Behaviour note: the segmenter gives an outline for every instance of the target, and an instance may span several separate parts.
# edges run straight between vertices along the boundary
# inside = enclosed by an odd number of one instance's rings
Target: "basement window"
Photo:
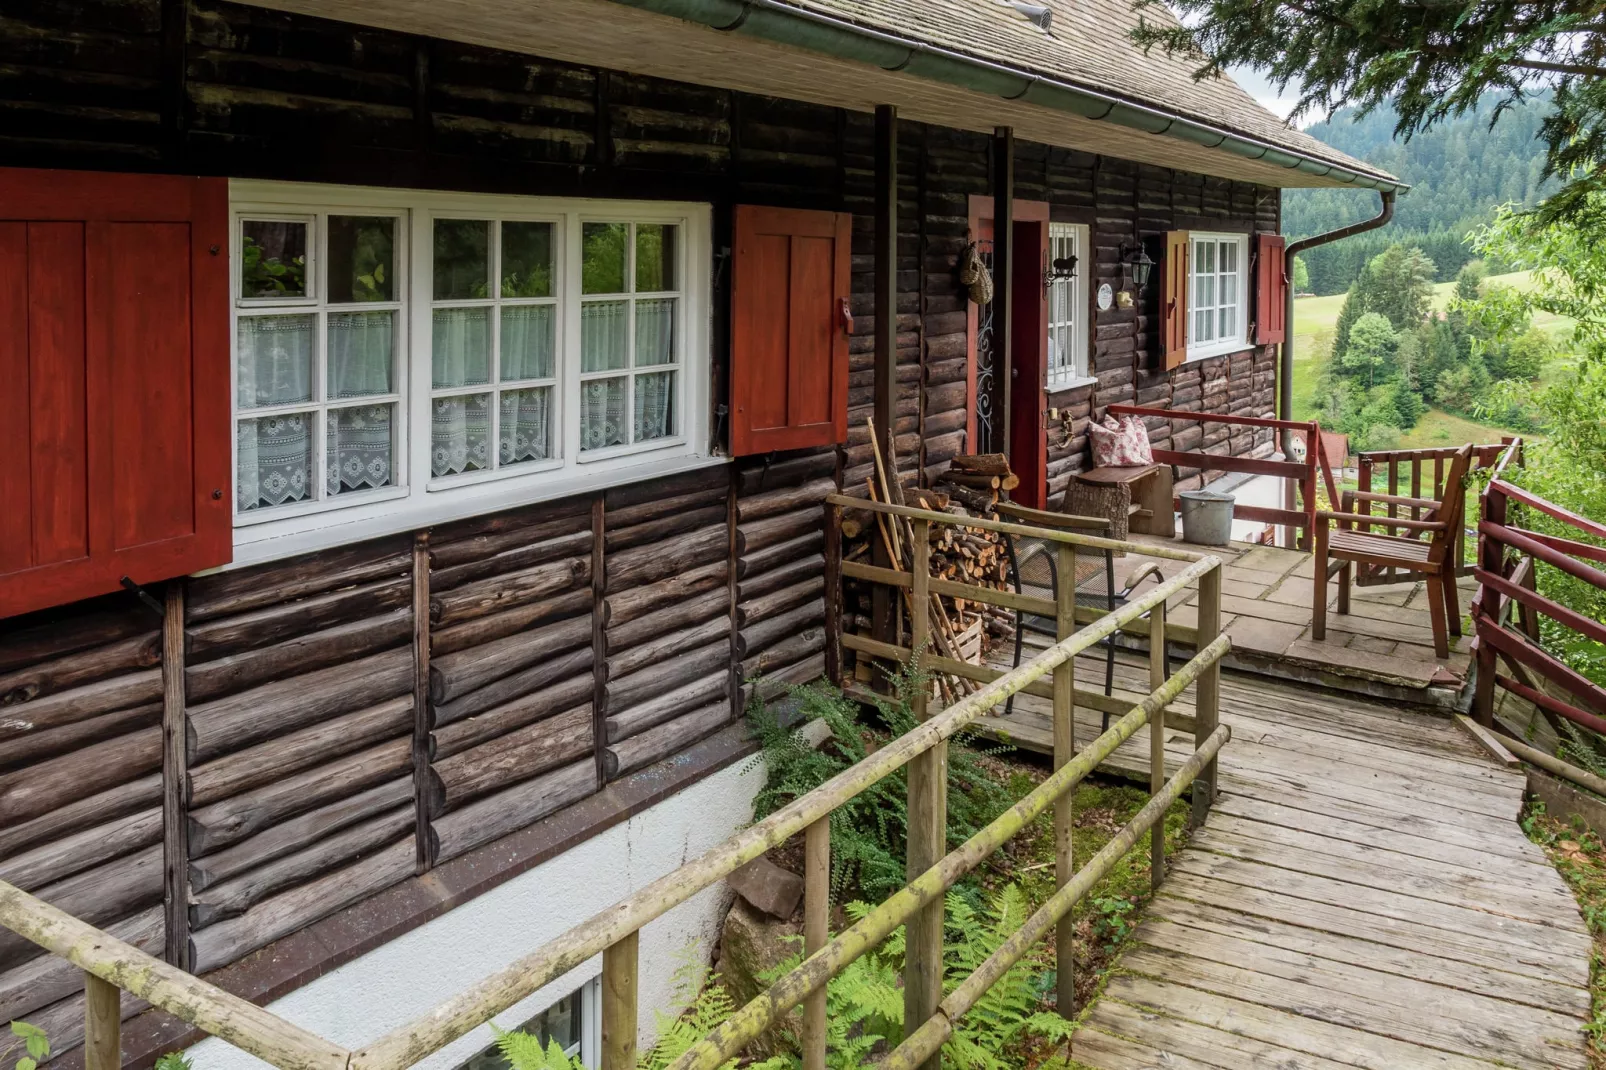
[[[570,1058],[578,1057],[584,1067],[590,1070],[600,1065],[601,1036],[599,1007],[600,979],[593,979],[517,1027],[517,1031],[525,1033],[539,1040],[543,1053],[553,1042]],[[461,1064],[456,1070],[511,1070],[511,1065],[498,1046],[493,1044]]]

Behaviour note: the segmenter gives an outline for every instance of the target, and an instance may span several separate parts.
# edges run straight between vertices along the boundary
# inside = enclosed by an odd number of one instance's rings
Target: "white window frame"
[[[241,220],[336,215],[398,215],[398,407],[393,486],[235,515],[234,567],[729,461],[713,455],[709,435],[711,280],[711,205],[698,202],[663,202],[487,195],[235,179],[230,186],[231,246],[231,443],[235,442],[238,316],[252,312],[254,303],[237,300]],[[432,394],[433,220],[442,217],[555,222],[558,380],[554,398],[555,458],[434,479],[431,474],[430,406]],[[677,225],[677,363],[650,370],[676,371],[676,433],[671,437],[583,452],[579,450],[581,222],[665,223]],[[323,239],[321,230],[309,250],[309,286],[321,286]],[[314,437],[321,462],[324,429]],[[237,458],[231,455],[231,478],[237,480]],[[499,446],[493,424],[491,453]],[[314,472],[320,486],[324,477],[321,465]]]
[[[1249,242],[1247,234],[1194,231],[1189,236],[1187,315],[1187,360],[1204,359],[1251,348],[1248,340],[1249,286]],[[1199,301],[1202,256],[1202,246],[1210,249],[1211,302],[1207,305]],[[1228,246],[1234,249],[1236,271],[1229,273],[1221,271],[1221,249]],[[1211,315],[1213,328],[1209,338],[1198,339],[1199,315],[1207,311]],[[1232,309],[1233,319],[1230,332],[1220,333],[1223,309]],[[1222,300],[1223,291],[1229,287],[1234,301],[1230,304]]]
[[[1047,330],[1048,336],[1046,385],[1049,390],[1062,390],[1094,382],[1089,361],[1089,334],[1090,314],[1088,276],[1092,266],[1089,250],[1089,229],[1086,225],[1052,222],[1049,226],[1049,268],[1059,257],[1074,256],[1077,260],[1076,274],[1069,278],[1049,278],[1047,298]],[[1062,300],[1069,314],[1065,319],[1055,319],[1056,297]],[[1056,345],[1056,332],[1062,333],[1068,340],[1068,345]]]
[[[600,977],[594,977],[563,998],[578,997],[579,1028],[576,1032],[578,1039],[565,1050],[565,1054],[579,1059],[586,1070],[594,1070],[601,1064],[601,1030]],[[525,1029],[560,1000],[552,1003],[531,1015],[515,1029]],[[490,1045],[479,1052],[472,1058],[459,1064],[457,1070],[465,1070],[472,1061],[495,1050],[496,1045]]]

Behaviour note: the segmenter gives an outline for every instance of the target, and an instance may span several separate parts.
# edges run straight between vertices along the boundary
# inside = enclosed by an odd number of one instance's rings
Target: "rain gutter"
[[[613,0],[621,4],[701,24],[720,31],[763,39],[1011,100],[1017,100],[1151,134],[1171,137],[1223,152],[1359,188],[1374,188],[1390,196],[1408,190],[1407,183],[1368,174],[1238,133],[1091,89],[934,45],[777,0]]]

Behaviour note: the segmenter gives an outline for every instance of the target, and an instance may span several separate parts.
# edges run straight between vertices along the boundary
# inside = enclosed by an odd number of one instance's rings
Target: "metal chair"
[[[1031,594],[1054,601],[1059,581],[1053,544],[1040,539],[1023,538],[1004,533],[1010,585],[1017,594]],[[1103,568],[1077,585],[1075,600],[1078,606],[1090,606],[1108,614],[1128,602],[1132,591],[1150,575],[1163,579],[1159,566],[1151,561],[1140,566],[1128,578],[1124,588],[1116,589],[1113,550],[1078,548],[1079,555],[1091,553],[1103,556]],[[995,508],[1002,517],[1022,524],[1083,533],[1109,539],[1112,525],[1108,519],[1032,509],[1001,501]],[[1057,639],[1055,620],[1017,610],[1013,666],[1020,666],[1024,635],[1027,630]],[[1116,649],[1114,632],[1102,641],[1106,652],[1104,695],[1112,694]],[[1109,729],[1109,712],[1102,714],[1102,729]],[[1006,716],[1012,711],[1013,695],[1005,704]],[[1169,676],[1169,656],[1167,651],[1167,672]]]

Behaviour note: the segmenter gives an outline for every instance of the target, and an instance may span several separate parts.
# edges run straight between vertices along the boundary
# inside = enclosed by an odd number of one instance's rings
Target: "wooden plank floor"
[[[1260,1067],[1487,1070],[1491,1067],[1588,1068],[1582,1025],[1589,1017],[1590,936],[1561,877],[1516,825],[1524,780],[1489,761],[1447,718],[1395,708],[1374,700],[1245,675],[1223,676],[1223,718],[1235,732],[1220,760],[1221,797],[1208,822],[1170,867],[1168,877],[1072,1045],[1076,1061],[1103,1070]],[[1040,750],[1048,703],[1026,696],[1010,719],[989,719],[989,728]],[[1146,776],[1146,729],[1115,753],[1108,771]],[[1083,658],[1076,664],[1079,687],[1103,686],[1103,660]],[[1187,734],[1168,729],[1166,753],[1177,763],[1192,749]],[[1135,690],[1147,679],[1142,665],[1122,663],[1117,680]],[[1091,740],[1100,730],[1096,713],[1078,717],[1078,740]],[[1191,692],[1177,706],[1191,713]]]

